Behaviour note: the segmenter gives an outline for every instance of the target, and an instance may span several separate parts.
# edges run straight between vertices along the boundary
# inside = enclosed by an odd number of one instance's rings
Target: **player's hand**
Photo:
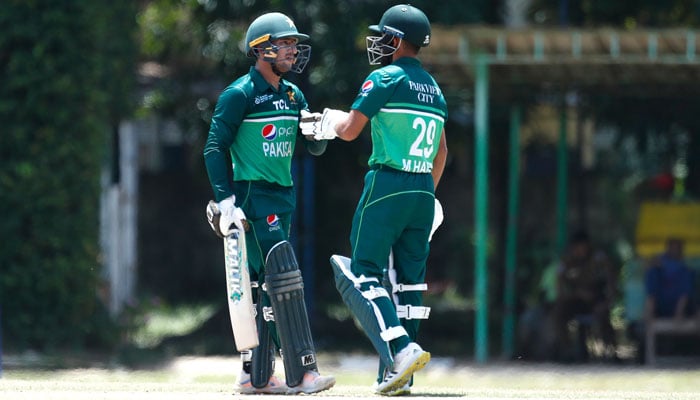
[[[436,197],[434,208],[435,206],[435,210],[433,222],[431,230],[429,237],[429,241],[431,241],[433,235],[437,229],[442,223],[444,219],[444,215],[442,206],[438,199]]]
[[[218,203],[211,201],[208,203],[206,211],[207,219],[212,229],[218,236],[222,238],[229,235],[233,229],[238,229],[243,232],[245,230],[246,218],[244,212],[240,208],[235,206],[235,196],[233,195]]]
[[[338,110],[325,108],[321,118],[318,124],[319,128],[317,132],[314,136],[316,140],[330,140],[336,138],[338,135],[335,128],[338,123],[348,117],[348,113]]]
[[[315,131],[315,124],[321,120],[322,114],[317,112],[312,113],[306,110],[301,110],[301,115],[299,127],[302,133],[307,139],[312,140],[314,139]]]
[[[305,122],[303,114],[300,124],[300,128],[303,134],[308,136],[312,135],[315,140],[332,140],[338,136],[335,127],[339,122],[347,117],[349,113],[338,110],[325,108],[319,119],[316,115],[320,113],[309,113],[314,117]]]

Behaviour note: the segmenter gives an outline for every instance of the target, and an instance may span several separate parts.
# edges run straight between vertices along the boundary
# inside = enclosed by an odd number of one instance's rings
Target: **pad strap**
[[[427,283],[417,284],[404,284],[400,283],[396,284],[392,282],[392,291],[393,293],[409,291],[427,291]]]
[[[409,320],[412,319],[428,319],[430,313],[431,307],[420,306],[402,305],[396,305],[397,312],[397,316],[400,318]]]
[[[386,328],[380,332],[380,337],[386,342],[390,342],[390,341],[405,335],[408,336],[408,334],[404,327],[399,325],[394,327]]]

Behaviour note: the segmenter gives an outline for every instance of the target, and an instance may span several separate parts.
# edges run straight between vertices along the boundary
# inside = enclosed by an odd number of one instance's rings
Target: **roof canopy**
[[[496,96],[510,96],[537,88],[557,90],[577,89],[583,91],[626,91],[629,95],[642,97],[681,96],[700,93],[700,55],[698,51],[698,33],[692,30],[678,29],[631,31],[608,29],[583,30],[579,29],[509,29],[475,26],[447,27],[434,26],[431,45],[421,50],[421,59],[445,88],[470,87],[474,82],[474,66],[481,61],[489,63],[491,93]]]

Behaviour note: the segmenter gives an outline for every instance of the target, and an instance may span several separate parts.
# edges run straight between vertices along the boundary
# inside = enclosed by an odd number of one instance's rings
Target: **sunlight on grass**
[[[700,372],[697,368],[681,369],[654,369],[642,367],[599,365],[594,364],[570,366],[549,364],[495,363],[480,366],[472,363],[460,363],[453,359],[438,357],[416,375],[412,395],[417,398],[456,397],[474,399],[551,399],[598,400],[602,399],[681,400],[700,399]],[[193,398],[206,399],[256,398],[252,396],[232,396],[240,367],[238,356],[218,356],[214,357],[179,357],[154,369],[95,368],[68,370],[8,370],[0,383],[0,398],[23,399],[47,398],[64,400],[95,399],[121,399],[140,400]],[[337,385],[327,392],[319,393],[316,397],[348,398],[355,399],[376,397],[370,386],[376,376],[377,357],[350,353],[319,354],[319,367],[323,374],[335,375]],[[283,368],[278,367],[277,374],[283,379]]]
[[[213,305],[183,305],[174,307],[157,307],[147,311],[141,318],[141,322],[133,330],[130,336],[130,341],[136,346],[140,348],[151,348],[160,344],[165,338],[170,337],[187,335],[199,327],[215,313],[216,309]]]

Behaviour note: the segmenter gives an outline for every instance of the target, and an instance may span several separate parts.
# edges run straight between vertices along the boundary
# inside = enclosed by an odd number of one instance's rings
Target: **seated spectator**
[[[608,256],[603,252],[594,250],[587,232],[579,231],[572,236],[567,252],[562,259],[557,270],[557,288],[553,311],[553,322],[555,327],[558,358],[562,361],[576,360],[581,361],[588,357],[584,327],[590,326],[597,329],[608,351],[612,347],[613,357],[616,344],[615,334],[610,319],[610,311],[617,293],[617,274]],[[578,342],[572,347],[569,330],[569,322],[576,320],[579,324]],[[572,349],[575,353],[571,354]]]
[[[668,238],[666,245],[666,251],[652,261],[645,277],[645,287],[647,296],[645,314],[647,319],[654,318],[675,318],[680,319],[692,316],[695,312],[695,305],[693,301],[695,273],[689,268],[684,259],[684,242],[676,238]]]

